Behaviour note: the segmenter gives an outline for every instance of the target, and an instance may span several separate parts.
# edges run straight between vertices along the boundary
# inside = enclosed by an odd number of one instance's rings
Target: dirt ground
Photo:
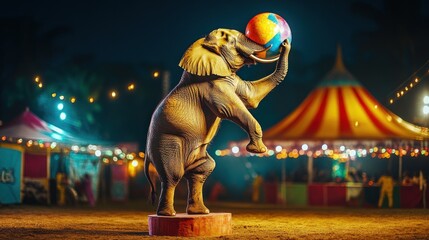
[[[429,239],[429,209],[375,209],[353,208],[315,208],[311,207],[299,208],[287,207],[280,205],[267,205],[244,203],[206,203],[212,212],[232,212],[232,235],[216,237],[202,237],[202,239],[343,239]],[[35,206],[26,205],[0,206],[0,239],[114,239],[141,239],[145,238],[158,239],[181,239],[176,237],[156,237],[148,235],[148,215],[154,213],[154,209],[147,202],[143,201],[131,201],[126,203],[100,204],[93,209],[87,206],[71,207]],[[186,209],[184,204],[178,203],[176,207],[177,212],[182,212]]]

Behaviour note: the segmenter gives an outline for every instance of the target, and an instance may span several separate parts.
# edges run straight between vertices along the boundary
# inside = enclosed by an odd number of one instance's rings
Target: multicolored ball
[[[286,39],[288,39],[290,44],[292,40],[292,36],[290,28],[287,22],[280,16],[274,13],[265,12],[258,14],[251,19],[248,23],[246,27],[245,34],[248,38],[257,43],[267,47],[272,46],[269,50],[264,52],[258,53],[257,56],[263,58],[267,58],[278,55],[280,50],[280,46],[282,42]]]

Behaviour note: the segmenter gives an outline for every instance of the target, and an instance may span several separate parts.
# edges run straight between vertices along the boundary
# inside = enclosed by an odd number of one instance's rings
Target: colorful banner
[[[22,178],[21,174],[22,166],[22,151],[19,150],[0,147],[0,204],[12,204],[21,202],[21,184]]]
[[[68,153],[60,152],[51,152],[50,157],[50,172],[49,170],[50,175],[49,179],[56,179],[57,175],[57,173],[64,173],[68,175],[70,168],[70,160],[69,155]]]
[[[65,159],[66,163],[66,173],[68,177],[72,183],[81,183],[86,181],[85,175],[87,174],[91,182],[91,187],[93,194],[94,199],[97,200],[98,194],[99,179],[100,167],[100,163],[99,158],[94,155],[87,154],[81,153],[77,153],[71,152],[68,159]],[[74,185],[81,190],[79,191],[81,195],[83,191],[82,186],[78,186]]]
[[[111,196],[112,200],[120,201],[127,200],[128,198],[128,177],[127,166],[125,165],[111,165],[112,182],[111,187]]]
[[[32,153],[26,152],[24,155],[24,177],[33,178],[43,178],[45,179],[49,177],[48,174],[48,158],[47,153]]]

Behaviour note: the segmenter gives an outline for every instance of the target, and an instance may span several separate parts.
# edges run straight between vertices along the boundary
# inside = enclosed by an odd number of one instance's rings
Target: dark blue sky
[[[230,28],[243,31],[249,19],[260,12],[275,12],[287,20],[291,28],[293,36],[293,51],[302,54],[304,61],[311,61],[327,54],[331,55],[335,53],[336,43],[341,43],[344,47],[345,57],[353,54],[352,42],[353,34],[361,29],[371,29],[371,25],[368,21],[350,13],[350,6],[353,1],[318,0],[306,1],[295,0],[273,1],[250,0],[246,1],[146,1],[101,1],[11,1],[2,4],[0,11],[1,16],[31,16],[47,28],[62,25],[70,26],[73,32],[63,37],[63,43],[67,56],[82,53],[94,54],[99,61],[145,62],[156,62],[164,65],[174,71],[183,53],[192,42],[217,28]],[[381,0],[374,3],[380,4]]]

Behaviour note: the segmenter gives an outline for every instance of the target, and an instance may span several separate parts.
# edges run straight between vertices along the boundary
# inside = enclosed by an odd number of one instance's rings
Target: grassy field
[[[429,239],[429,209],[374,209],[352,208],[295,208],[278,205],[266,205],[243,203],[206,203],[212,212],[232,212],[233,235],[207,238],[205,237],[200,239],[359,239]],[[102,204],[94,208],[85,206],[75,207],[32,206],[26,205],[4,206],[0,207],[0,239],[140,239],[144,238],[159,239],[181,239],[176,237],[154,237],[148,235],[148,222],[147,215],[154,213],[154,209],[144,201],[133,201],[128,203]],[[183,212],[185,208],[184,204],[179,203],[176,207],[177,212]]]

